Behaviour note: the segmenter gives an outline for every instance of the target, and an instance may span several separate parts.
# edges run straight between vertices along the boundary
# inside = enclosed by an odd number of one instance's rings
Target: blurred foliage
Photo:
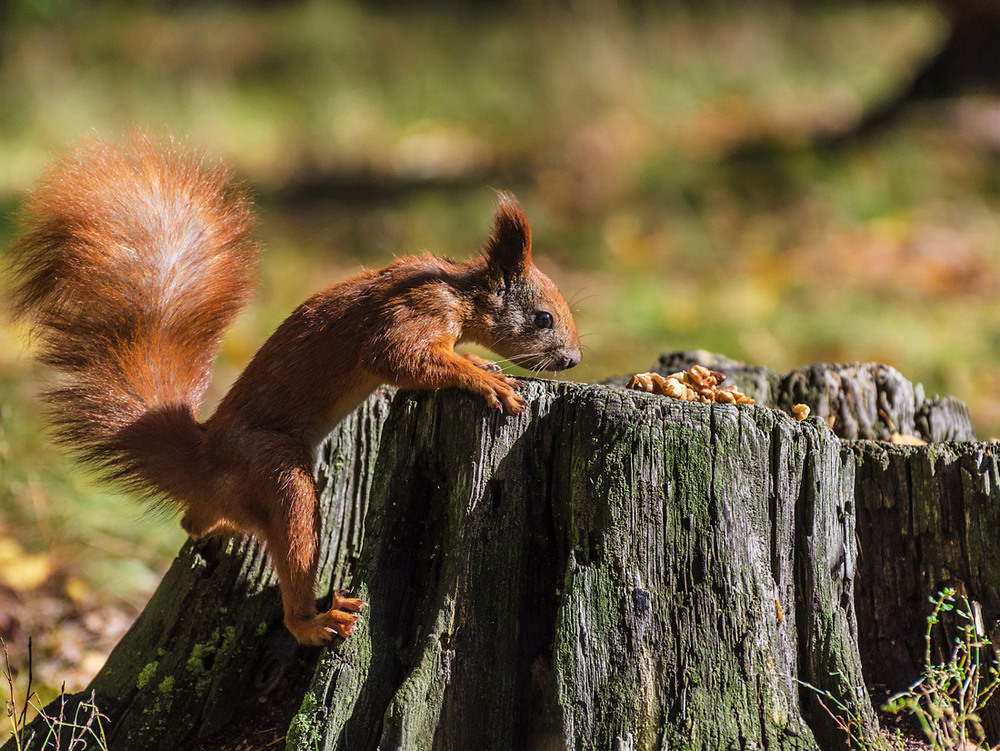
[[[499,4],[375,2],[144,3],[12,0],[0,12],[0,249],[10,244],[20,195],[67,145],[96,134],[113,139],[134,124],[177,135],[230,165],[258,192],[265,245],[260,295],[227,337],[212,394],[217,398],[287,311],[320,286],[421,248],[464,258],[480,246],[488,229],[494,187],[515,190],[532,218],[538,259],[572,301],[587,350],[584,365],[565,376],[588,381],[648,368],[665,349],[704,348],[781,370],[816,361],[883,360],[933,391],[966,399],[982,437],[1000,434],[1000,347],[995,325],[1000,284],[997,102],[982,96],[919,106],[889,131],[835,148],[814,146],[830,133],[848,133],[867,109],[893,94],[948,34],[934,7],[912,2],[617,3],[607,0]],[[108,494],[65,460],[42,432],[33,397],[44,374],[29,359],[23,333],[0,323],[0,542],[13,539],[34,568],[0,580],[0,596],[18,604],[38,595],[34,574],[67,603],[70,584],[134,613],[183,537],[178,527]],[[53,624],[9,617],[0,627],[20,637]]]

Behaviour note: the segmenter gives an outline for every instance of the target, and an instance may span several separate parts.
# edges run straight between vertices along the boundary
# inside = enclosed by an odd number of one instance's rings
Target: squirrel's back
[[[11,298],[14,315],[31,323],[40,342],[39,359],[65,373],[64,384],[47,395],[61,437],[86,458],[137,488],[160,493],[154,465],[171,452],[142,445],[144,423],[165,423],[181,442],[189,440],[223,331],[245,303],[253,287],[253,266],[259,249],[250,236],[255,223],[246,194],[231,184],[224,167],[204,167],[200,157],[187,154],[171,141],[158,143],[146,134],[135,133],[120,147],[96,141],[81,147],[52,168],[27,201],[22,219],[26,232],[8,253],[14,281]]]

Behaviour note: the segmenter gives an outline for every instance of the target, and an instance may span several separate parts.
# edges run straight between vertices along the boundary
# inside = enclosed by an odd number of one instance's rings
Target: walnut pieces
[[[627,385],[629,388],[667,396],[683,400],[707,403],[738,404],[756,404],[754,399],[736,390],[735,386],[721,387],[720,385],[726,378],[725,374],[700,365],[695,365],[685,370],[665,376],[655,372],[641,373],[633,375]],[[921,446],[928,445],[928,441],[919,436],[897,432],[888,417],[880,409],[880,414],[886,419],[892,432],[890,437],[882,440],[894,444],[908,446]],[[789,408],[788,413],[791,417],[800,422],[810,417],[811,409],[807,404],[796,403]],[[832,431],[835,417],[832,413],[827,418],[827,423]]]
[[[790,408],[791,415],[798,421],[802,421],[809,417],[810,409],[808,405],[804,404],[795,404]]]
[[[916,446],[923,446],[928,445],[928,441],[916,435],[904,434],[897,432],[893,432],[887,442],[899,445]]]
[[[708,403],[739,404],[755,404],[753,399],[736,390],[735,386],[719,387],[726,377],[723,373],[711,370],[701,365],[694,365],[687,370],[664,376],[657,373],[643,373],[634,375],[628,383],[629,388],[660,394],[688,401],[696,401]]]

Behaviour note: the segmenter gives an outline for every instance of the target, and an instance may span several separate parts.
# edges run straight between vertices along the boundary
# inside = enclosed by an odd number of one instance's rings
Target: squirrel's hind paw
[[[325,612],[306,618],[286,619],[286,625],[298,642],[304,645],[319,646],[327,642],[336,634],[345,639],[351,636],[354,625],[361,617],[357,614],[367,604],[361,599],[344,597],[345,591],[341,591],[334,594],[333,608]]]
[[[346,639],[350,637],[355,623],[361,618],[358,614],[366,604],[362,599],[345,597],[346,590],[341,590],[334,594],[332,609],[317,616],[317,620],[328,634],[328,638],[334,633]]]
[[[356,613],[361,611],[365,607],[366,603],[363,599],[346,597],[348,590],[340,590],[334,594],[334,601],[332,607],[332,611],[341,610],[348,610]]]
[[[324,625],[322,629],[326,632],[328,640],[335,634],[345,638],[350,638],[355,623],[360,619],[359,615],[352,613],[346,613],[342,611],[329,611],[318,616],[317,620],[321,622],[327,621],[331,625]]]
[[[292,633],[300,643],[315,646],[322,645],[337,635],[345,639],[350,637],[355,623],[360,619],[359,615],[338,610],[331,610],[320,614],[302,625]]]

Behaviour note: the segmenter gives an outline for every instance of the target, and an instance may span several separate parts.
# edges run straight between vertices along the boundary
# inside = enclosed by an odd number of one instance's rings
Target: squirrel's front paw
[[[486,395],[487,400],[490,405],[498,409],[502,409],[512,415],[521,413],[525,408],[527,404],[524,399],[516,393],[515,388],[518,382],[514,379],[499,373],[489,373],[490,388]]]
[[[502,373],[502,368],[498,363],[488,360],[472,353],[467,353],[462,356],[477,367],[488,372],[498,374]]]

